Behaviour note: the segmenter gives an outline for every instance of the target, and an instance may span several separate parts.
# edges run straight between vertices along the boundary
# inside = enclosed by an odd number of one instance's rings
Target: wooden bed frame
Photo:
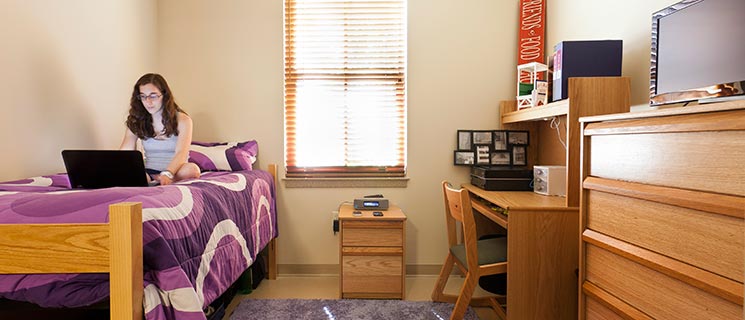
[[[110,273],[110,315],[112,320],[128,319],[143,320],[143,310],[142,207],[141,203],[113,203],[109,208],[109,223],[90,224],[20,224],[0,225],[0,274],[86,273]],[[263,252],[268,257],[268,279],[277,279],[276,253],[277,247],[276,238],[271,240]],[[277,177],[277,165],[270,164],[267,171],[272,174],[276,189]]]

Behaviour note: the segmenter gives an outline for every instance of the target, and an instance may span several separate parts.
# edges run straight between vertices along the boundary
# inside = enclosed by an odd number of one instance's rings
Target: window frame
[[[407,150],[407,104],[406,99],[407,55],[406,0],[379,1],[369,0],[353,0],[321,1],[325,3],[354,3],[358,5],[368,3],[400,3],[400,19],[401,42],[400,47],[401,57],[390,58],[401,65],[392,72],[359,71],[359,69],[335,69],[327,73],[306,73],[298,70],[296,62],[298,54],[294,51],[297,35],[293,28],[298,14],[297,4],[305,0],[284,0],[284,27],[285,41],[284,45],[285,63],[284,94],[285,156],[286,178],[382,178],[406,176]],[[298,141],[296,129],[298,118],[297,111],[298,83],[308,76],[314,76],[321,79],[332,78],[337,82],[342,80],[345,94],[351,81],[358,81],[362,79],[375,83],[376,79],[381,82],[369,86],[382,86],[393,88],[395,95],[394,106],[395,120],[390,120],[397,128],[395,141],[396,146],[388,145],[388,151],[395,150],[396,154],[395,165],[350,165],[349,156],[345,149],[343,161],[346,165],[326,166],[302,166],[297,163]],[[345,147],[354,142],[345,129],[344,142]],[[351,37],[349,31],[345,28],[344,33],[345,45]],[[389,84],[392,79],[396,81],[393,85]],[[356,144],[357,148],[365,144]],[[345,105],[346,110],[352,107]]]

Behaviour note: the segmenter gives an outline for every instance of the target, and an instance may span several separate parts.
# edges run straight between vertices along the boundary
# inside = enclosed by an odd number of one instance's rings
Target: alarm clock
[[[389,200],[382,198],[359,198],[354,200],[353,206],[355,210],[387,210],[389,207]]]

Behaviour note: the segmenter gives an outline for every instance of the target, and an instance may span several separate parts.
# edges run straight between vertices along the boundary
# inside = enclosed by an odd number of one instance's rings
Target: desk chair
[[[442,186],[444,194],[446,218],[446,224],[448,235],[449,251],[432,294],[432,301],[456,303],[450,319],[462,319],[469,305],[482,306],[490,306],[500,318],[506,319],[506,312],[497,301],[498,296],[482,297],[471,299],[480,276],[507,273],[507,241],[506,237],[478,240],[474,220],[469,191],[463,189],[457,190],[452,188],[447,181],[443,181]],[[455,264],[466,277],[458,296],[443,293],[444,288],[453,269]],[[464,241],[461,245],[457,243],[456,221],[461,222]]]

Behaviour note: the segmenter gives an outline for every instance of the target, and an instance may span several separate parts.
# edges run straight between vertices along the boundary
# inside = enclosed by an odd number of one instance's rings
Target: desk
[[[474,210],[507,229],[508,244],[507,311],[508,319],[577,319],[578,280],[577,276],[579,237],[579,209],[575,207],[566,207],[566,198],[540,195],[533,192],[515,191],[487,191],[470,184],[461,186],[470,192]],[[506,215],[490,208],[490,204],[506,211]]]

